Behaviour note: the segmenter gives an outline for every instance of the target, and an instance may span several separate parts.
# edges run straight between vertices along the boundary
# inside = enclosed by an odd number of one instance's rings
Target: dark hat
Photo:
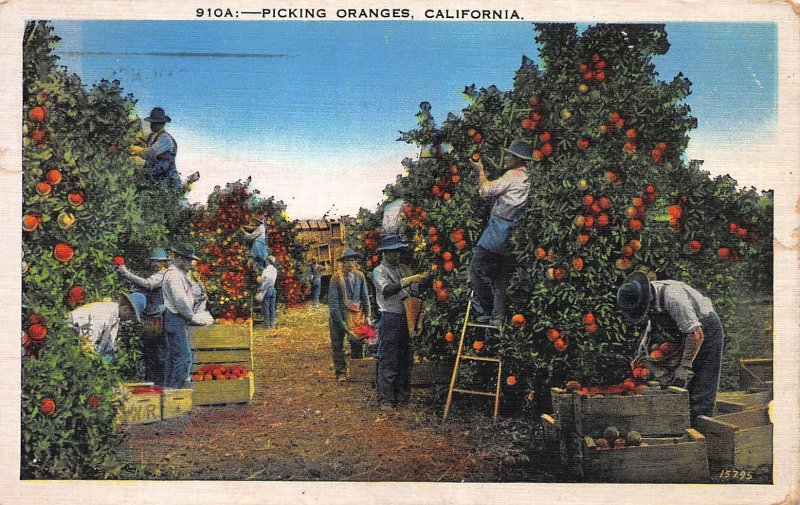
[[[381,244],[377,251],[395,250],[396,249],[406,248],[406,244],[403,243],[401,238],[399,234],[395,233],[388,233],[381,235]]]
[[[160,248],[153,250],[153,255],[148,259],[155,261],[169,261],[170,259],[165,250],[161,248]]]
[[[638,271],[631,274],[623,283],[619,288],[617,294],[617,304],[620,311],[628,322],[638,322],[646,315],[649,309],[651,301],[651,294],[650,283],[647,276],[644,272]]]
[[[167,123],[171,121],[170,117],[166,115],[164,109],[156,107],[151,110],[149,117],[144,118],[144,121],[155,123]]]
[[[526,143],[519,141],[514,141],[508,149],[506,149],[507,152],[521,159],[528,160],[532,160],[532,153],[530,145]]]
[[[361,259],[361,255],[357,252],[351,248],[348,248],[342,255],[339,259],[340,261]]]
[[[194,247],[190,244],[183,244],[176,248],[171,248],[171,251],[177,254],[190,259],[197,260],[201,260],[196,254]]]

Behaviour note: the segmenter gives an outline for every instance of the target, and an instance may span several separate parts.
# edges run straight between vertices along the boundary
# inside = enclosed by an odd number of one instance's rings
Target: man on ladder
[[[516,141],[508,148],[503,159],[503,165],[507,171],[499,178],[491,181],[487,178],[481,161],[473,162],[478,181],[479,195],[484,198],[494,198],[489,221],[474,250],[469,272],[469,282],[473,290],[466,310],[443,418],[447,419],[454,392],[494,397],[494,419],[499,411],[500,385],[503,362],[497,358],[463,355],[465,337],[468,327],[502,331],[504,315],[505,282],[510,270],[511,261],[506,255],[508,240],[520,221],[529,197],[530,185],[528,163],[532,158],[530,145]],[[479,391],[455,387],[461,360],[469,360],[497,364],[497,380],[494,391]],[[478,314],[474,323],[469,322],[472,309]]]
[[[487,179],[482,161],[472,162],[478,178],[479,195],[484,198],[494,198],[489,221],[474,250],[469,270],[469,281],[474,291],[473,308],[478,315],[476,322],[501,327],[504,316],[504,297],[505,283],[511,262],[506,253],[507,244],[512,233],[519,223],[528,201],[530,186],[528,163],[533,158],[530,146],[521,142],[513,142],[503,158],[503,165],[507,171],[499,178],[492,181]]]

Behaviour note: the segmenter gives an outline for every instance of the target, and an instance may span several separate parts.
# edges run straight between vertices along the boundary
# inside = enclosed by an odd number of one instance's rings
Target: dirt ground
[[[518,418],[491,424],[491,403],[484,406],[463,404],[453,409],[447,422],[442,424],[442,389],[415,388],[410,405],[390,413],[378,411],[374,388],[368,383],[334,382],[326,309],[299,308],[279,313],[278,330],[268,330],[259,324],[254,327],[255,397],[250,404],[215,407],[197,407],[179,419],[126,428],[129,478],[138,479],[346,481],[509,482],[559,480],[548,470],[554,466],[543,454],[532,452],[538,423]]]

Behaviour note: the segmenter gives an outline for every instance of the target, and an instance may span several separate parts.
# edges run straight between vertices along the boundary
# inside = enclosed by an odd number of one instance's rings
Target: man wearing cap
[[[377,395],[380,409],[388,411],[404,404],[411,398],[410,377],[413,364],[413,355],[410,343],[408,323],[405,306],[403,300],[411,294],[412,284],[428,279],[429,273],[413,275],[406,266],[401,264],[402,254],[406,247],[398,233],[383,234],[378,250],[383,256],[381,262],[373,271],[373,280],[376,290],[376,300],[381,313],[378,347],[376,355],[376,377]]]
[[[130,152],[144,160],[148,179],[154,184],[171,190],[177,193],[181,190],[181,183],[175,162],[177,151],[177,144],[172,136],[165,131],[165,124],[171,121],[170,117],[166,115],[163,108],[155,107],[144,121],[149,122],[151,131],[146,140],[146,146],[131,145]]]
[[[693,427],[699,415],[713,416],[720,376],[725,335],[721,321],[709,299],[685,283],[672,280],[649,280],[644,272],[634,272],[618,289],[616,302],[627,322],[636,323],[648,317],[650,325],[649,331],[665,335],[679,348],[672,360],[668,357],[655,365],[672,368],[666,377],[666,383],[688,389],[690,398],[690,411],[691,423]]]
[[[330,281],[328,296],[329,326],[333,361],[336,380],[342,382],[347,380],[347,370],[344,349],[344,341],[347,336],[350,344],[352,359],[363,359],[363,344],[357,340],[351,329],[371,319],[371,309],[365,276],[357,267],[356,261],[361,256],[352,249],[348,249],[339,259],[339,264]]]
[[[276,325],[276,306],[277,292],[275,287],[277,276],[277,270],[275,266],[276,258],[273,256],[269,256],[266,261],[266,265],[261,274],[262,281],[258,289],[257,299],[259,299],[263,302],[264,318],[264,323],[267,328],[275,329]]]
[[[165,272],[162,287],[163,298],[166,309],[164,313],[164,324],[167,353],[165,364],[165,387],[180,388],[188,378],[192,360],[186,325],[191,324],[204,325],[208,322],[204,320],[197,320],[195,309],[197,302],[197,293],[202,292],[202,288],[189,274],[193,261],[199,260],[192,245],[186,244],[173,249],[172,263]]]
[[[474,291],[473,306],[478,315],[478,322],[490,322],[499,326],[502,322],[504,315],[505,278],[510,270],[511,261],[505,254],[509,238],[518,225],[527,203],[530,190],[530,183],[527,165],[532,158],[530,146],[521,142],[514,142],[506,152],[502,162],[506,172],[498,179],[491,181],[487,178],[481,161],[472,162],[478,178],[478,189],[481,197],[494,199],[488,223],[473,252],[473,256],[469,271],[469,279]]]
[[[261,268],[265,267],[268,254],[267,233],[265,222],[265,216],[256,216],[255,218],[259,224],[253,231],[248,233],[242,227],[241,230],[247,240],[252,241],[251,252],[252,256],[255,261],[257,266]]]
[[[165,274],[171,260],[164,249],[155,249],[150,259],[156,271],[149,277],[145,279],[134,274],[123,265],[115,266],[116,273],[139,288],[144,292],[132,292],[129,298],[136,312],[137,319],[146,324],[145,329],[151,328],[155,331],[145,331],[143,338],[143,357],[145,380],[163,386],[164,376],[164,365],[166,357],[166,348],[163,336],[163,322],[164,302],[161,288]]]

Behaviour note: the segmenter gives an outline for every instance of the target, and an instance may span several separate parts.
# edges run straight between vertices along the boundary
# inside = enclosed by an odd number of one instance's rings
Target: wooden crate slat
[[[773,384],[773,358],[742,358],[738,360],[739,372],[739,387],[744,390],[756,387],[765,387],[770,388]]]
[[[188,328],[191,346],[192,350],[233,349],[252,349],[252,320],[251,322],[240,324],[214,324],[210,326]]]
[[[223,363],[230,362],[249,363],[251,360],[251,351],[248,349],[229,349],[225,350],[197,350],[192,352],[192,357],[193,363],[204,364]]]
[[[572,394],[557,388],[551,389],[554,417],[558,428],[566,432],[572,432],[582,435],[597,434],[609,426],[615,426],[624,432],[635,430],[644,436],[667,435],[678,435],[684,432],[690,424],[688,391],[682,389],[672,388],[663,391],[655,390],[646,395],[589,397]]]
[[[749,393],[742,391],[719,393],[717,397],[716,410],[718,414],[726,414],[738,412],[745,410],[749,408],[767,404],[773,399],[773,394],[771,390],[767,390],[753,393]]]
[[[736,431],[734,436],[733,465],[739,467],[747,466],[752,468],[765,464],[772,464],[773,452],[772,437],[773,439],[773,424]]]

